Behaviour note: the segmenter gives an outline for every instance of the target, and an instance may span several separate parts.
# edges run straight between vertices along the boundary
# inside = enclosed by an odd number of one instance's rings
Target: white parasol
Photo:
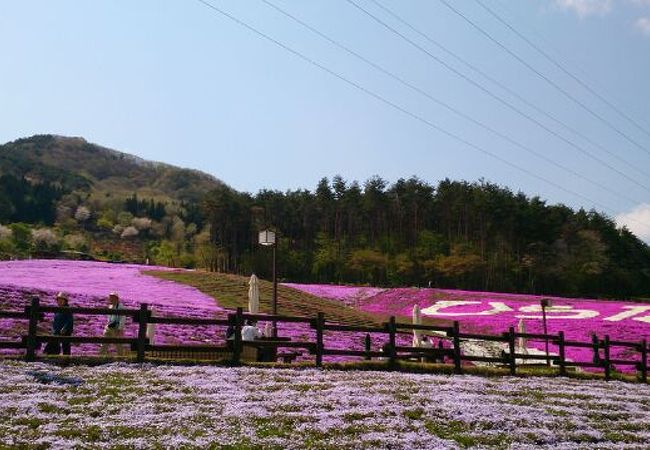
[[[522,337],[518,338],[518,346],[520,350],[523,354],[527,354],[528,352],[527,346],[527,342],[526,338]],[[518,333],[526,333],[526,328],[525,324],[524,319],[520,319],[518,323],[517,330]]]
[[[249,301],[248,306],[249,313],[253,314],[257,314],[259,311],[259,284],[258,279],[254,273],[249,280],[249,286],[248,297]]]
[[[415,325],[422,325],[421,311],[419,305],[415,304],[413,308],[412,315],[412,323]],[[419,347],[420,343],[421,335],[421,330],[413,330],[413,347]]]

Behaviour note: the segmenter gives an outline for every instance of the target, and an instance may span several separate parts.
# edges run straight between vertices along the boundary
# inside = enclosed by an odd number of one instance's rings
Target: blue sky
[[[204,170],[241,190],[314,188],[320,177],[337,175],[362,181],[377,173],[390,181],[414,175],[433,183],[443,178],[474,180],[481,178],[555,202],[603,210],[650,240],[650,107],[650,0],[481,0],[575,75],[641,125],[641,129],[604,104],[487,13],[475,0],[448,2],[605,121],[607,125],[577,105],[469,25],[438,0],[424,1],[377,0],[433,39],[598,145],[594,145],[571,133],[466,68],[380,9],[372,0],[353,0],[426,50],[456,68],[605,164],[599,163],[499,103],[345,1],[268,0],[422,90],[562,166],[567,172],[476,126],[367,65],[298,25],[261,1],[205,0],[402,108],[497,156],[501,161],[477,151],[362,92],[245,29],[195,0],[92,1],[4,1],[0,2],[0,142],[40,133],[82,136],[92,142],[154,160]],[[526,169],[523,173],[507,163]]]

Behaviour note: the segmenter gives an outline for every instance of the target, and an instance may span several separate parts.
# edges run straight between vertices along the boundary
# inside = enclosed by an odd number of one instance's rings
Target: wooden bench
[[[276,355],[277,359],[280,359],[285,363],[291,364],[296,358],[302,355],[302,352],[281,352]]]

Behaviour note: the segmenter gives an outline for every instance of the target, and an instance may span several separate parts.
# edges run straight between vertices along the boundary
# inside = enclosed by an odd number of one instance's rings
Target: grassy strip
[[[362,312],[347,306],[341,302],[325,299],[291,288],[278,284],[278,314],[315,317],[318,312],[323,312],[327,320],[352,325],[375,325],[385,320],[385,318]],[[184,272],[146,271],[145,274],[171,281],[182,283],[196,288],[205,294],[215,298],[219,305],[228,309],[234,309],[238,307],[247,308],[248,300],[249,278],[235,275],[200,271]],[[260,311],[264,313],[271,313],[272,283],[264,280],[260,280]]]
[[[374,326],[387,322],[390,316],[367,313],[347,306],[342,302],[318,297],[299,290],[278,284],[278,314],[315,317],[318,312],[324,312],[327,321],[350,325],[369,326]],[[191,286],[212,297],[217,301],[219,306],[229,309],[240,307],[247,308],[248,300],[249,278],[236,275],[201,271],[185,272],[153,271],[146,271],[145,274]],[[260,311],[264,313],[271,313],[272,282],[260,279]],[[429,325],[449,325],[451,321],[423,317],[423,323]]]

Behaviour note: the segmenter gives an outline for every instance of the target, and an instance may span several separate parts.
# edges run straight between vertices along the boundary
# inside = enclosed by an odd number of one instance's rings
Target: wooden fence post
[[[509,340],[508,340],[510,356],[509,361],[509,367],[511,376],[516,374],[516,360],[515,356],[516,352],[515,343],[515,331],[513,326],[509,328],[508,336]]]
[[[396,321],[395,316],[391,316],[389,320],[388,329],[389,327],[389,364],[391,368],[395,366],[397,353],[396,350]]]
[[[565,347],[565,340],[563,331],[558,331],[558,338],[559,360],[559,372],[561,376],[566,376],[566,370]]]
[[[371,337],[369,333],[367,333],[364,340],[364,347],[366,352],[369,353],[371,350]],[[368,353],[365,357],[365,360],[371,360],[371,358],[369,354]]]
[[[38,343],[36,338],[39,316],[39,312],[40,300],[38,296],[32,297],[28,312],[29,321],[28,326],[28,334],[26,342],[26,351],[25,360],[29,362],[36,360],[36,350]]]
[[[647,356],[648,348],[647,341],[648,340],[644,339],[641,342],[641,368],[640,366],[641,374],[641,378],[642,382],[647,383],[647,374],[648,370],[647,365]]]
[[[460,340],[459,333],[460,335],[459,322],[454,320],[452,332],[453,340],[453,351],[454,369],[454,373],[458,374],[462,374],[461,359],[461,353]]]
[[[149,320],[150,316],[150,312],[146,303],[142,303],[140,307],[138,315],[138,325],[137,356],[137,362],[142,363],[145,359],[145,354],[146,346],[148,342],[147,335],[147,327]]]
[[[233,341],[232,362],[234,364],[238,364],[240,363],[242,348],[242,337],[241,333],[242,329],[243,313],[243,307],[238,307],[235,314],[234,319],[234,337]]]
[[[324,350],[324,328],[325,318],[323,312],[318,312],[316,322],[316,367],[322,367],[322,363]]]
[[[597,335],[593,332],[591,336],[592,338],[593,362],[594,364],[598,364],[600,363],[599,342]]]
[[[604,342],[604,360],[605,378],[608,382],[610,380],[611,374],[610,350],[610,340],[609,335],[605,335]]]

